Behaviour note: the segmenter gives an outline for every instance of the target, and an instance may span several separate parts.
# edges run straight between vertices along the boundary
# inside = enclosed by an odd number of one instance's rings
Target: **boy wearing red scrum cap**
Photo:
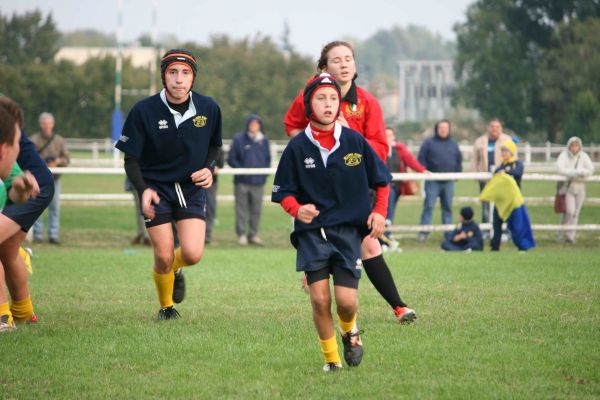
[[[317,66],[317,71],[331,74],[340,85],[341,91],[339,123],[363,135],[381,159],[385,162],[387,158],[389,148],[385,133],[385,126],[382,111],[375,97],[355,83],[357,77],[354,50],[350,43],[343,41],[333,41],[323,46]],[[363,265],[367,276],[376,289],[389,304],[398,320],[402,324],[412,323],[417,317],[416,312],[407,305],[400,296],[391,272],[382,254],[382,247],[377,239],[366,237],[362,244]],[[293,136],[302,132],[308,123],[302,93],[294,101],[286,113],[284,120],[285,128],[288,135]]]
[[[297,251],[297,270],[306,273],[315,323],[325,361],[324,371],[334,371],[342,368],[331,311],[331,295],[329,287],[329,275],[333,276],[335,298],[346,363],[350,366],[356,366],[361,362],[363,354],[362,344],[356,321],[358,304],[357,299],[358,282],[361,275],[361,240],[367,236],[377,238],[383,231],[391,176],[384,164],[362,135],[336,122],[340,111],[340,86],[330,74],[321,74],[306,85],[303,98],[309,123],[305,130],[290,141],[279,162],[273,186],[272,201],[277,202],[295,219],[291,240]],[[368,188],[376,189],[375,206],[371,209]]]
[[[197,72],[196,59],[188,50],[174,49],[165,53],[161,61],[161,76],[164,88],[161,92],[137,103],[129,114],[116,147],[125,153],[125,171],[130,181],[139,194],[142,212],[146,219],[146,225],[154,250],[153,275],[160,305],[158,320],[178,318],[179,314],[174,307],[174,303],[181,303],[185,294],[185,284],[182,267],[196,264],[200,259],[204,250],[206,199],[205,190],[212,185],[212,174],[222,145],[220,108],[212,98],[191,91]],[[170,221],[176,221],[181,245],[176,250]]]

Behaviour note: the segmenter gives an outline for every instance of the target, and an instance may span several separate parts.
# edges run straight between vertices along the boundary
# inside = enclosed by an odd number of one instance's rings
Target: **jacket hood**
[[[451,128],[451,124],[449,120],[445,120],[445,119],[437,122],[434,127],[434,137],[438,139],[439,140],[447,140],[451,138],[451,133],[452,135]],[[438,133],[438,128],[441,123],[444,123],[442,122],[448,123],[449,127],[449,133],[447,137],[445,138],[441,138]]]
[[[260,125],[260,129],[262,133],[263,129],[263,124],[262,120],[260,116],[256,114],[250,114],[246,119],[246,126],[245,131],[248,132],[249,124],[253,121],[258,121]]]
[[[570,137],[567,142],[566,147],[568,151],[568,153],[572,155],[572,154],[570,150],[570,146],[574,143],[578,143],[581,149],[580,151],[582,150],[583,146],[582,140],[578,137],[576,136],[572,136],[574,137]]]

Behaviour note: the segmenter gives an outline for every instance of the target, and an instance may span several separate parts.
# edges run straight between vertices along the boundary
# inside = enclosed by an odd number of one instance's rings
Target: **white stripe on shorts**
[[[183,208],[187,208],[187,206],[180,184],[176,182],[174,185],[175,185],[175,190],[177,194],[180,205]]]

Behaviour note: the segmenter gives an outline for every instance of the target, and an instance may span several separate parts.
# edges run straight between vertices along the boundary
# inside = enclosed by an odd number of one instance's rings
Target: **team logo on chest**
[[[343,158],[346,165],[350,167],[358,166],[361,163],[362,159],[362,154],[356,153],[347,153]]]
[[[207,117],[202,115],[199,115],[193,118],[193,122],[195,127],[203,127],[206,125],[207,121]]]
[[[168,123],[167,121],[163,119],[158,121],[158,128],[161,129],[168,129]]]
[[[365,107],[364,104],[359,102],[358,104],[353,104],[347,103],[345,106],[344,111],[344,115],[346,118],[357,117],[361,117],[364,112]]]
[[[307,169],[316,168],[315,161],[312,157],[309,157],[304,159],[305,167]]]

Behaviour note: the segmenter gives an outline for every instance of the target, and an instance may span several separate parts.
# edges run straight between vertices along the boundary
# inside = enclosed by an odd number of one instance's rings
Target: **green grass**
[[[151,275],[151,249],[127,245],[135,230],[133,207],[92,207],[64,206],[62,212],[62,246],[34,245],[34,272],[30,283],[40,323],[34,326],[23,326],[15,333],[0,335],[0,351],[4,358],[0,368],[0,399],[78,398],[240,398],[244,399],[281,398],[600,398],[600,313],[600,295],[598,233],[581,233],[577,247],[555,244],[552,233],[537,234],[538,247],[529,253],[518,253],[512,244],[505,244],[500,253],[439,253],[439,233],[423,244],[408,236],[400,240],[405,252],[385,255],[404,298],[420,314],[416,326],[400,326],[367,279],[361,280],[359,324],[364,331],[365,357],[362,366],[329,376],[320,372],[321,359],[307,296],[299,289],[298,275],[294,270],[295,254],[289,243],[290,219],[276,206],[265,206],[261,234],[268,248],[236,248],[233,230],[233,203],[224,203],[219,206],[219,219],[213,237],[220,245],[208,247],[201,264],[188,270],[188,298],[179,308],[183,318],[175,322],[156,323],[157,302]],[[401,201],[398,222],[416,223],[421,205]],[[581,220],[600,221],[600,206],[586,206]],[[555,218],[547,206],[531,206],[531,213],[541,219]]]
[[[107,248],[100,249],[38,246],[31,284],[40,323],[0,337],[3,361],[0,373],[2,399],[53,398],[303,398],[596,398],[600,395],[599,316],[600,288],[598,282],[599,252],[583,251],[577,257],[557,250],[522,254],[513,252],[470,254],[407,252],[386,257],[405,298],[420,314],[415,326],[398,326],[386,305],[366,279],[361,282],[360,328],[364,329],[365,356],[361,366],[328,376],[320,371],[322,362],[311,319],[308,297],[298,288],[298,275],[293,271],[294,253],[291,249],[253,249],[209,248],[200,266],[188,269],[188,298],[179,307],[183,319],[159,324],[154,320],[157,306],[150,271],[151,254],[149,249]]]

